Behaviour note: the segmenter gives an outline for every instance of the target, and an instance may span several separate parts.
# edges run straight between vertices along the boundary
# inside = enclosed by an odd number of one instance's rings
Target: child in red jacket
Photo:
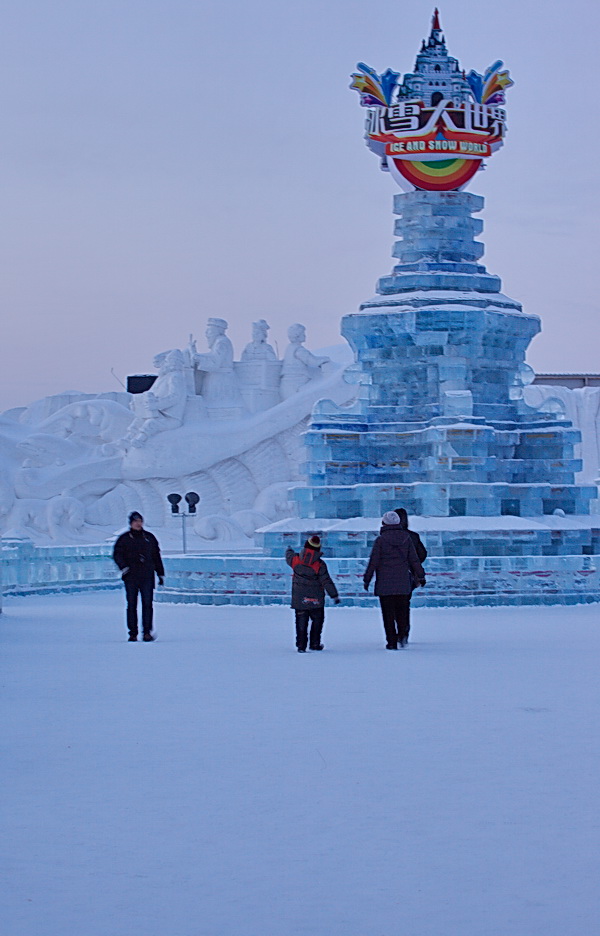
[[[295,611],[296,637],[296,645],[298,652],[306,652],[307,644],[311,650],[324,650],[321,638],[324,621],[325,599],[325,591],[338,605],[340,601],[336,587],[329,574],[326,563],[321,559],[321,541],[319,536],[315,534],[310,537],[299,554],[290,547],[286,550],[286,561],[293,570],[291,606]],[[310,643],[308,637],[308,628],[311,621]]]

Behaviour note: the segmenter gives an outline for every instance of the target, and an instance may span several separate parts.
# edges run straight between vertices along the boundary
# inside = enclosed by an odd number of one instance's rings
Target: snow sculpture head
[[[182,352],[179,350],[173,350],[167,354],[167,355],[162,366],[162,370],[167,373],[184,369],[184,358]]]
[[[265,319],[261,319],[252,323],[252,340],[244,349],[240,360],[245,363],[252,362],[277,362],[277,355],[274,349],[268,342],[268,336],[269,326]]]
[[[228,324],[226,320],[219,318],[212,317],[208,319],[205,334],[208,342],[209,348],[212,348],[216,340],[219,336],[224,335],[228,327]]]
[[[288,332],[288,337],[291,343],[296,343],[301,344],[306,341],[306,330],[304,325],[297,323],[289,327]]]
[[[153,357],[153,365],[162,373],[166,373],[183,368],[185,363],[183,353],[177,349],[161,352]]]
[[[252,323],[252,340],[257,343],[264,343],[267,341],[269,326],[265,319],[261,319]]]

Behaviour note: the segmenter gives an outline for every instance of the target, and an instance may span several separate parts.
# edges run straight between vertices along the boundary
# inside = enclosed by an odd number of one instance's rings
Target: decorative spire
[[[432,32],[437,31],[441,31],[441,27],[439,17],[439,11],[437,7],[436,7],[433,14],[432,21]]]

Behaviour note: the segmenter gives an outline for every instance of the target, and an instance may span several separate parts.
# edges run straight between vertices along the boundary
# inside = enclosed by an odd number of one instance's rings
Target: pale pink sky
[[[252,319],[266,317],[281,348],[289,323],[306,323],[311,347],[338,342],[339,319],[373,294],[376,279],[391,269],[393,183],[362,143],[363,113],[348,78],[358,61],[410,72],[422,38],[428,33],[432,4],[411,0],[381,0],[376,6],[349,0],[306,0],[302,3],[175,0],[9,1],[4,5],[0,41],[2,120],[0,135],[0,276],[3,313],[0,410],[66,389],[99,392],[118,388],[110,369],[121,375],[150,370],[154,352],[185,344],[190,331],[202,337],[209,314],[228,318],[237,353],[249,338]],[[517,83],[508,93],[509,134],[506,145],[469,187],[486,197],[484,263],[503,278],[504,290],[542,318],[543,332],[533,343],[529,360],[537,370],[600,371],[597,277],[599,124],[597,115],[599,8],[595,3],[509,0],[498,6],[449,1],[440,10],[450,52],[469,70],[502,58]]]

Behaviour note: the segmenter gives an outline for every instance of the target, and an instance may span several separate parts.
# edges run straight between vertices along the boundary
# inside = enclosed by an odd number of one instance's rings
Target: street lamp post
[[[196,515],[196,507],[200,500],[199,494],[192,491],[185,494],[185,498],[188,508],[187,512],[180,513],[179,505],[182,499],[181,495],[177,493],[172,493],[166,496],[171,508],[171,515],[180,517],[182,522],[182,550],[185,555],[187,551],[186,522],[189,517]]]

